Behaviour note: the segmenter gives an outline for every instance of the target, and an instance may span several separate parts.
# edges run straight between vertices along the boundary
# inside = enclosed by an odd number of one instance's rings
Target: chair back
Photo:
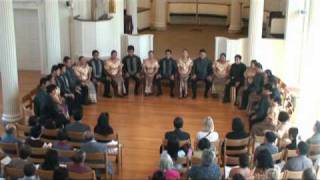
[[[106,142],[114,140],[115,141],[119,141],[119,138],[117,133],[114,133],[106,136],[95,133],[95,140],[99,141],[103,141],[101,142],[105,141]]]
[[[106,152],[100,152],[98,153],[86,153],[86,164],[90,167],[95,170],[98,169],[104,169],[105,171],[102,176],[106,176],[103,178],[108,179],[108,174],[109,176],[108,169],[108,153]]]
[[[3,152],[10,155],[10,156],[17,157],[19,156],[19,145],[16,143],[0,143],[0,149],[4,151]]]
[[[38,169],[36,173],[41,180],[52,180],[53,178],[54,171],[52,170],[46,170]]]
[[[230,139],[226,138],[225,141],[225,143],[224,148],[226,156],[227,155],[238,155],[246,153],[248,153],[248,147],[250,138],[248,136],[247,138],[239,139]],[[237,150],[227,150],[227,147],[244,147],[243,149]]]
[[[191,140],[189,139],[187,140],[179,140],[179,146],[180,148],[184,146],[185,145],[189,145],[187,144],[191,145]],[[161,148],[162,148],[163,151],[164,149],[167,145],[168,144],[168,140],[166,139],[165,138],[162,142]]]
[[[41,138],[46,139],[56,139],[59,131],[59,129],[43,129],[42,132]]]
[[[224,160],[224,164],[230,166],[234,166],[239,165],[239,157],[236,157],[225,155]]]
[[[44,158],[46,154],[47,150],[47,148],[44,148],[40,147],[42,148],[31,147],[31,151],[30,160],[35,164],[40,164],[44,162]]]
[[[284,173],[284,178],[283,178],[284,180],[291,179],[302,179],[302,177],[303,171],[292,171],[286,170]]]
[[[272,158],[274,162],[280,161],[284,159],[284,152],[282,151],[279,152],[274,154],[272,154]]]
[[[24,175],[23,169],[20,169],[6,166],[4,168],[4,175],[5,179],[12,179],[14,176],[14,178],[23,177]]]
[[[297,150],[293,150],[287,149],[285,151],[285,158],[284,158],[286,162],[289,158],[290,158],[298,156],[297,152],[295,151]]]
[[[64,150],[56,149],[58,153],[58,156],[61,157],[70,159],[74,156],[76,152],[72,150]]]
[[[92,172],[82,173],[69,172],[69,179],[72,180],[95,180],[96,178],[95,171],[90,171]]]
[[[81,146],[86,140],[83,134],[84,134],[83,132],[69,131],[67,131],[67,134],[69,138],[69,144],[76,148],[82,147]]]
[[[26,139],[26,134],[30,134],[30,131],[31,127],[25,125],[19,124],[21,123],[16,123],[16,133],[18,134],[16,134],[18,138],[22,139]]]

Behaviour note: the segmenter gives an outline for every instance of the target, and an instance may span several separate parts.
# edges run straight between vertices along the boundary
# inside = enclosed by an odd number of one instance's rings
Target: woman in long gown
[[[182,55],[182,57],[178,60],[177,64],[179,75],[179,90],[180,96],[178,97],[182,98],[187,97],[188,93],[188,82],[192,68],[193,64],[193,62],[192,60],[189,56],[188,50],[184,49]]]
[[[158,71],[159,67],[158,61],[154,58],[154,50],[153,52],[152,50],[148,52],[148,58],[144,60],[143,65],[143,69],[145,76],[145,91],[144,91],[146,96],[148,96],[152,94],[153,83],[155,76]]]
[[[76,74],[78,78],[81,82],[81,86],[86,87],[88,90],[88,97],[86,97],[88,103],[96,103],[97,101],[96,94],[96,90],[93,83],[92,84],[91,77],[92,70],[91,68],[88,64],[86,58],[82,56],[79,57],[79,62],[74,68]]]
[[[105,63],[104,67],[108,77],[110,78],[112,85],[114,89],[114,94],[117,96],[122,97],[126,90],[125,91],[124,85],[124,81],[122,75],[122,69],[123,65],[120,60],[117,56],[117,51],[113,50],[111,53],[111,57]]]
[[[228,78],[230,68],[230,64],[229,63],[226,59],[226,57],[225,53],[221,53],[220,58],[214,63],[213,64],[214,75],[213,79],[212,94],[216,94],[220,96],[218,97],[222,97],[224,92],[224,87]]]

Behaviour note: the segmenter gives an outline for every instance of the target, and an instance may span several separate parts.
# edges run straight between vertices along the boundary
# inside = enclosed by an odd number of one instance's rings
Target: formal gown
[[[118,95],[121,95],[126,92],[125,88],[124,87],[124,81],[122,75],[122,68],[123,66],[119,58],[115,60],[110,59],[106,61],[105,65],[105,69],[110,76],[111,78],[112,83],[114,83],[116,87],[116,89],[114,89],[114,91],[117,90]]]
[[[219,60],[217,60],[214,64],[213,62],[214,75],[213,82],[214,82],[212,86],[212,91],[213,95],[214,93],[218,94],[223,95],[223,92],[226,81],[228,77],[230,66],[229,62],[228,61],[222,62]]]
[[[75,66],[75,71],[83,86],[87,86],[88,90],[88,101],[92,103],[96,103],[97,102],[96,91],[95,87],[91,80],[90,81],[90,76],[92,72],[92,71],[91,67],[87,64],[84,66],[79,65]]]
[[[146,94],[150,94],[152,93],[153,83],[155,75],[158,71],[159,67],[158,61],[154,59],[145,59],[143,63],[143,67],[145,75],[145,92]]]
[[[183,93],[186,96],[188,93],[188,81],[192,68],[193,64],[193,60],[192,62],[191,58],[186,58],[188,59],[179,59],[177,64],[179,75],[179,89],[180,95],[181,97]]]

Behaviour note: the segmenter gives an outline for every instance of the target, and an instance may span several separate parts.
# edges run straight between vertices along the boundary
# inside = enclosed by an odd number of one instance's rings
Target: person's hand
[[[192,80],[195,80],[196,79],[196,75],[193,75],[192,78]]]
[[[211,77],[213,76],[207,76],[207,80],[210,82],[211,82],[213,78]]]
[[[240,84],[240,82],[236,82],[235,85],[235,87],[238,87]]]
[[[170,78],[172,80],[174,80],[174,75],[171,75]]]
[[[157,74],[159,75],[156,75],[156,79],[161,79],[162,75],[161,77],[161,74]]]

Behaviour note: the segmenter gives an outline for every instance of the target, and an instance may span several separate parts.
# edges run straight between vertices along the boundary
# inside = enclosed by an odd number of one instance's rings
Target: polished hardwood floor
[[[224,104],[215,99],[209,98],[204,100],[202,89],[199,89],[197,100],[172,98],[168,96],[168,89],[165,88],[165,92],[163,96],[159,97],[153,97],[133,96],[132,91],[128,98],[115,98],[107,99],[99,96],[97,104],[85,106],[85,110],[83,122],[89,124],[92,128],[96,124],[96,120],[101,112],[109,112],[111,123],[115,131],[119,133],[121,142],[124,146],[123,167],[116,179],[146,179],[158,167],[159,161],[159,148],[165,132],[173,129],[173,119],[177,116],[182,116],[184,119],[184,130],[190,133],[193,141],[197,131],[201,130],[203,117],[211,115],[214,119],[215,129],[222,138],[231,128],[231,121],[233,117],[238,116],[242,117],[246,121],[245,114],[239,111],[230,104]],[[155,48],[158,52],[158,56],[162,55],[162,51],[166,48],[173,48],[175,55],[179,55],[180,48],[189,48],[192,56],[196,56],[199,48],[207,48],[211,57],[213,56],[213,39],[215,35],[226,35],[226,29],[223,27],[203,26],[201,31],[193,30],[194,26],[178,26],[169,26],[169,31],[158,32],[147,31],[143,33],[155,33]],[[20,95],[21,97],[37,85],[41,76],[40,72],[30,71],[21,71],[19,74],[19,80]],[[3,102],[0,107],[2,113]],[[235,37],[240,35],[232,35]],[[191,95],[191,89],[189,91]]]

